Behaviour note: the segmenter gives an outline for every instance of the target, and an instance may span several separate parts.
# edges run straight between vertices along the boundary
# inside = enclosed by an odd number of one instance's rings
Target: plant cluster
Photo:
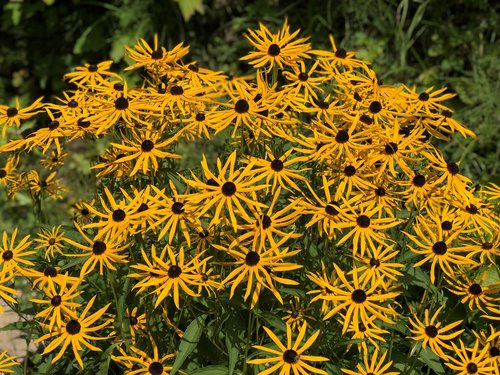
[[[0,248],[0,297],[13,309],[24,315],[30,306],[33,317],[23,316],[42,354],[31,357],[32,373],[83,372],[165,375],[180,372],[192,374],[380,374],[498,374],[500,334],[494,326],[499,319],[499,214],[500,186],[479,186],[461,173],[461,163],[446,159],[435,145],[436,140],[447,142],[453,133],[475,138],[475,134],[457,120],[445,102],[454,96],[444,88],[419,91],[415,87],[384,85],[369,64],[337,45],[330,35],[330,49],[317,50],[285,22],[275,34],[262,24],[244,35],[254,49],[241,58],[253,67],[253,74],[233,77],[186,60],[190,48],[181,43],[168,50],[155,37],[152,44],[142,39],[126,51],[133,64],[124,70],[139,72],[142,84],[133,87],[111,68],[112,61],[82,65],[64,76],[71,86],[53,103],[39,99],[30,105],[0,106],[0,125],[5,142],[1,147],[0,182],[13,201],[21,191],[30,192],[38,219],[44,223],[35,239],[4,231]],[[80,142],[91,147],[105,146],[105,153],[90,162],[98,192],[93,200],[77,200],[60,174]],[[51,213],[44,210],[46,202],[67,197],[74,200],[66,223],[51,223]],[[34,291],[34,297],[16,307],[15,284],[26,280]],[[14,358],[2,353],[1,372],[19,371]],[[20,132],[21,125],[34,118],[37,124]],[[24,370],[31,368],[27,356]]]

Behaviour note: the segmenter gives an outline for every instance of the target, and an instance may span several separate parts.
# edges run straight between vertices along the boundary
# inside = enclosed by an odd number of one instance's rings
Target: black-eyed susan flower
[[[50,288],[57,284],[58,285],[62,285],[63,281],[69,284],[78,284],[82,281],[80,278],[69,276],[68,272],[62,273],[60,267],[56,267],[48,265],[43,267],[43,271],[40,271],[31,269],[27,272],[26,277],[28,277],[32,280],[33,286],[43,290],[45,288]]]
[[[435,269],[437,264],[445,274],[450,278],[454,278],[455,272],[452,265],[475,265],[474,261],[459,254],[464,251],[459,247],[452,247],[452,241],[460,234],[460,230],[448,236],[444,236],[441,225],[430,226],[425,220],[417,220],[417,223],[413,226],[416,236],[405,232],[408,238],[418,246],[418,248],[409,245],[410,250],[415,253],[421,255],[426,255],[423,259],[414,264],[414,267],[419,267],[428,262],[431,262],[430,279],[434,284],[436,273]]]
[[[42,102],[43,98],[41,97],[36,100],[30,105],[24,108],[20,108],[19,98],[16,98],[16,102],[15,106],[0,105],[0,127],[2,130],[2,137],[5,138],[8,128],[15,126],[19,128],[21,126],[21,122],[27,120],[35,115],[41,111],[44,105]]]
[[[363,364],[358,364],[355,371],[343,368],[341,370],[345,373],[351,375],[398,375],[401,373],[397,371],[388,371],[392,365],[393,361],[384,362],[388,352],[384,352],[379,358],[380,351],[376,348],[373,353],[369,355],[368,351],[363,353]]]
[[[33,262],[29,260],[30,255],[37,253],[29,248],[33,241],[29,241],[30,236],[29,234],[22,238],[18,244],[15,244],[18,231],[17,226],[12,233],[12,235],[9,240],[9,234],[5,231],[3,232],[2,241],[0,244],[0,274],[11,274],[15,273],[24,274],[25,270],[22,267],[29,266],[34,266]]]
[[[93,351],[101,351],[101,349],[91,344],[89,340],[105,340],[107,337],[94,336],[93,333],[107,327],[115,319],[109,318],[99,325],[94,325],[95,322],[103,316],[110,304],[108,304],[92,314],[88,314],[95,301],[96,296],[93,296],[84,309],[80,314],[76,314],[75,318],[65,320],[63,326],[57,330],[47,333],[34,341],[38,343],[54,338],[45,348],[42,355],[49,354],[62,344],[62,346],[57,355],[52,359],[51,364],[56,362],[65,354],[67,347],[71,345],[73,352],[78,363],[83,370],[84,366],[80,353],[85,347]]]
[[[138,264],[130,266],[136,270],[145,272],[149,277],[144,278],[144,273],[132,273],[127,276],[134,278],[143,278],[135,285],[134,289],[144,290],[150,286],[156,296],[155,309],[168,296],[172,297],[177,308],[180,309],[180,290],[192,297],[196,297],[200,295],[190,288],[198,286],[199,273],[198,268],[204,263],[208,261],[211,257],[207,257],[195,263],[193,259],[186,261],[184,250],[181,246],[177,253],[167,244],[159,256],[157,256],[154,245],[152,245],[151,256],[151,262],[143,249],[142,252],[143,258],[146,264]],[[200,254],[194,257],[199,258],[204,254]]]
[[[397,280],[399,276],[404,276],[398,269],[404,268],[404,265],[393,261],[395,257],[399,254],[399,251],[395,250],[393,245],[387,246],[380,245],[373,249],[369,247],[364,257],[354,257],[359,261],[365,264],[357,269],[360,274],[359,279],[362,283],[363,279],[368,279],[371,285],[379,283],[383,286],[390,280],[395,281]]]
[[[312,310],[312,306],[304,306],[304,301],[298,296],[294,296],[289,302],[289,308],[285,310],[286,315],[282,317],[286,324],[291,326],[292,331],[299,330],[303,323],[307,325],[307,327],[311,327],[311,323],[308,322],[308,320],[317,320],[312,316],[307,313]]]
[[[460,347],[452,343],[453,350],[457,358],[451,357],[445,363],[448,367],[455,371],[456,375],[468,375],[472,374],[483,375],[491,375],[495,369],[496,364],[488,355],[488,346],[485,346],[480,350],[479,346],[480,342],[476,340],[473,348],[467,348],[464,344],[462,340],[460,340]]]
[[[56,178],[57,171],[52,172],[47,176],[45,178],[35,170],[31,170],[27,175],[30,190],[33,195],[40,195],[47,194],[50,198],[55,199],[62,199],[63,197],[62,193],[67,192],[67,188],[62,183],[62,178]]]
[[[142,333],[146,331],[146,314],[144,313],[140,314],[138,311],[138,307],[135,306],[131,311],[128,306],[125,312],[125,316],[128,320],[130,333],[132,338],[132,342],[136,342],[136,336],[138,333]]]
[[[277,34],[272,34],[268,28],[259,22],[259,30],[254,30],[248,29],[245,37],[256,50],[241,58],[243,60],[248,60],[250,64],[256,68],[260,68],[267,67],[268,72],[275,66],[283,69],[286,66],[294,66],[303,59],[310,57],[308,53],[311,49],[311,45],[307,42],[308,38],[295,38],[299,34],[300,30],[290,33],[290,28],[286,19],[283,25]]]
[[[351,338],[357,341],[358,352],[362,352],[367,353],[369,350],[369,345],[374,347],[376,349],[380,350],[379,344],[386,341],[383,336],[385,334],[389,334],[389,331],[379,328],[373,321],[377,319],[376,316],[370,316],[369,319],[369,324],[365,324],[362,322],[358,322],[357,326],[352,321],[346,332],[352,334]],[[341,313],[340,314],[341,319],[339,320],[341,324],[345,319],[345,315]],[[349,351],[350,344],[347,349]]]
[[[329,359],[325,357],[306,355],[303,353],[312,346],[320,334],[320,329],[314,333],[301,345],[306,335],[307,328],[307,324],[303,323],[294,343],[291,326],[287,324],[287,334],[286,345],[282,343],[278,337],[267,327],[262,327],[276,346],[277,349],[259,345],[255,345],[252,347],[267,354],[271,354],[272,357],[248,360],[247,363],[255,365],[269,364],[270,367],[263,371],[258,372],[258,375],[268,375],[275,374],[280,369],[279,373],[284,375],[301,374],[306,374],[310,373],[328,375],[325,371],[312,366],[307,362],[319,362],[328,361]]]
[[[112,356],[113,360],[123,365],[127,368],[127,375],[168,375],[172,367],[166,363],[171,358],[175,357],[175,354],[168,354],[162,357],[159,356],[159,351],[157,346],[153,339],[150,339],[153,349],[153,355],[151,356],[134,345],[130,347],[131,353],[129,354],[120,347],[118,347],[121,355],[117,356]]]
[[[82,266],[80,273],[81,278],[91,272],[99,265],[99,274],[103,275],[103,270],[105,266],[108,270],[116,270],[116,265],[120,263],[127,263],[127,256],[123,252],[127,245],[121,236],[112,234],[111,232],[107,232],[106,235],[102,236],[98,234],[92,239],[85,233],[83,231],[77,223],[75,226],[87,244],[80,244],[80,243],[68,238],[64,241],[76,249],[84,250],[80,253],[65,253],[64,255],[68,257],[81,257],[86,258]]]
[[[41,249],[45,250],[45,257],[50,260],[54,258],[54,251],[61,254],[64,247],[65,236],[65,232],[61,230],[62,225],[52,227],[50,230],[43,228],[41,228],[38,234],[38,238],[34,240],[39,244],[35,249]]]
[[[462,323],[461,320],[442,326],[442,322],[438,320],[439,313],[446,306],[443,305],[430,317],[429,309],[425,309],[424,314],[424,320],[420,320],[416,315],[408,319],[412,326],[409,328],[413,335],[413,340],[422,342],[422,348],[425,350],[427,346],[438,356],[443,359],[450,359],[443,349],[452,351],[453,349],[450,344],[451,340],[459,336],[465,329],[457,330],[454,332],[449,332],[451,331]]]
[[[78,284],[68,282],[68,276],[65,275],[60,285],[55,284],[53,283],[48,285],[43,291],[48,299],[31,299],[30,301],[40,306],[49,305],[45,308],[36,314],[34,318],[43,318],[42,323],[46,326],[49,331],[63,327],[65,321],[76,318],[76,308],[80,307],[81,304],[73,301],[82,293],[77,290]]]
[[[13,373],[15,367],[20,365],[20,362],[17,361],[17,357],[15,356],[9,356],[5,351],[1,353],[0,354],[0,373]]]
[[[271,277],[271,273],[290,271],[303,267],[301,264],[282,261],[293,256],[300,252],[300,250],[289,251],[289,247],[284,247],[284,243],[291,237],[289,233],[273,246],[254,251],[245,247],[240,244],[238,247],[228,248],[218,245],[212,245],[216,248],[226,252],[236,260],[232,262],[223,263],[226,265],[233,265],[237,267],[231,271],[221,283],[223,285],[227,285],[231,284],[230,294],[230,298],[233,297],[236,289],[240,283],[246,282],[245,293],[243,297],[245,302],[251,294],[253,294],[251,308],[253,308],[261,289],[256,289],[257,285],[269,289],[282,305],[283,300],[273,281],[287,285],[298,285],[297,281],[276,276]]]
[[[374,316],[383,321],[390,324],[395,323],[390,317],[396,313],[386,302],[391,300],[400,294],[399,292],[377,293],[378,284],[369,285],[367,278],[361,283],[358,276],[358,271],[355,267],[352,272],[352,282],[348,281],[343,271],[334,263],[334,267],[338,276],[342,284],[340,287],[335,286],[331,288],[333,293],[319,297],[333,302],[335,307],[328,312],[323,318],[325,320],[329,319],[341,310],[345,310],[345,318],[343,322],[342,334],[346,332],[351,322],[356,326],[360,321],[366,326],[372,323],[369,316]]]
[[[218,176],[212,173],[208,167],[207,160],[203,154],[202,165],[204,174],[207,178],[207,182],[203,182],[192,173],[193,180],[183,179],[189,186],[202,191],[185,196],[188,201],[201,206],[199,216],[203,215],[213,207],[215,207],[215,211],[212,217],[212,222],[217,224],[221,215],[227,215],[234,230],[237,230],[238,223],[237,216],[242,216],[249,221],[251,220],[242,204],[255,207],[265,207],[265,205],[256,201],[251,198],[250,193],[264,189],[267,185],[257,185],[261,178],[259,175],[257,178],[252,170],[253,164],[251,161],[244,169],[236,169],[236,150],[229,157],[223,167],[221,160],[217,159]],[[227,213],[221,211],[226,207]],[[225,174],[229,174],[227,178]]]
[[[500,300],[500,298],[496,295],[500,289],[500,282],[488,282],[486,278],[488,275],[487,271],[474,277],[469,277],[464,274],[453,275],[449,281],[450,286],[448,288],[451,292],[461,298],[460,302],[467,305],[471,310],[476,308],[486,313],[488,306],[496,306]]]
[[[104,61],[97,64],[89,64],[87,63],[82,66],[76,67],[74,72],[68,73],[64,76],[70,83],[74,83],[79,86],[82,86],[92,88],[100,84],[105,82],[108,77],[114,77],[119,78],[119,76],[109,70],[114,61],[108,60],[109,61]]]
[[[18,165],[20,157],[19,155],[12,155],[2,164],[0,164],[0,186],[3,185],[5,186],[15,181],[18,177],[16,174],[17,165]]]

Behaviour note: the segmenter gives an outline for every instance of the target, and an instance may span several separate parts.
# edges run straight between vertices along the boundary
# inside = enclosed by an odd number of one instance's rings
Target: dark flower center
[[[473,215],[478,213],[478,207],[473,204],[471,204],[467,206],[466,205],[465,209],[467,212]]]
[[[73,100],[70,100],[67,104],[68,107],[73,108],[77,108],[78,106],[78,102],[76,100],[72,99]]]
[[[296,318],[299,316],[299,311],[295,310],[292,310],[291,315],[291,317],[295,319]]]
[[[84,209],[81,209],[80,213],[82,216],[86,216],[90,214],[89,210],[86,208],[82,208]]]
[[[304,82],[308,80],[308,78],[309,78],[307,73],[303,72],[301,72],[300,74],[299,72],[298,79],[303,82]]]
[[[242,114],[248,112],[249,108],[249,103],[244,99],[239,99],[235,104],[234,109],[236,112]]]
[[[338,59],[339,58],[343,59],[347,57],[347,52],[346,50],[342,48],[338,48],[336,52],[335,50],[335,55]]]
[[[336,216],[339,212],[334,205],[335,203],[332,202],[331,204],[327,204],[325,208],[325,212],[329,215]]]
[[[425,101],[429,100],[429,94],[425,92],[422,92],[418,97],[419,100],[421,101]]]
[[[134,326],[138,324],[138,320],[137,317],[133,316],[130,316],[129,318],[129,322],[131,326]]]
[[[207,238],[209,235],[209,231],[205,229],[201,231],[198,234],[199,237],[202,238]]]
[[[4,169],[0,169],[0,178],[3,178],[7,176],[7,171]]]
[[[203,282],[207,282],[209,280],[209,276],[205,273],[202,273],[201,276],[201,278]]]
[[[374,101],[370,103],[369,107],[369,111],[374,114],[375,114],[379,113],[382,109],[382,106],[380,102],[378,101]]]
[[[351,297],[352,301],[353,301],[356,303],[360,304],[366,301],[367,297],[366,292],[360,289],[357,289],[352,292]]]
[[[432,338],[435,338],[438,334],[438,330],[434,325],[430,325],[425,327],[425,333],[428,337]]]
[[[57,276],[57,270],[53,267],[49,267],[51,266],[47,267],[46,267],[44,271],[44,276],[48,277],[52,277],[52,278]]]
[[[150,152],[154,147],[154,143],[150,140],[144,140],[141,144],[141,150],[145,152]]]
[[[284,166],[284,165],[283,161],[279,160],[280,159],[276,159],[271,162],[271,169],[275,170],[273,171],[279,172],[283,170]]]
[[[356,92],[355,92],[353,96],[354,99],[359,102],[363,100],[362,99],[360,95]]]
[[[88,71],[91,72],[97,72],[98,68],[98,66],[94,64],[92,64],[88,66]]]
[[[369,116],[365,114],[364,114],[360,116],[360,121],[363,123],[367,125],[372,125],[373,123],[373,119]]]
[[[350,137],[348,131],[344,130],[340,130],[335,137],[335,141],[338,143],[342,144],[348,142]]]
[[[295,350],[291,349],[287,349],[283,354],[283,359],[286,363],[291,364],[293,364],[299,361],[300,360],[300,356]]]
[[[493,248],[493,244],[490,242],[484,242],[481,246],[483,250],[491,250]]]
[[[264,230],[270,227],[272,223],[272,222],[271,218],[267,215],[263,215],[262,217],[261,215],[261,223],[262,227]]]
[[[281,51],[280,47],[277,44],[273,43],[268,48],[268,55],[274,57],[279,55]]]
[[[180,276],[182,272],[182,268],[177,265],[171,265],[169,269],[168,270],[168,276],[171,278],[176,278]]]
[[[478,294],[479,296],[482,292],[482,288],[479,284],[475,283],[471,284],[468,289],[469,293],[470,293],[477,296]]]
[[[48,241],[49,246],[50,245],[54,245],[56,243],[56,239],[52,238],[51,237]]]
[[[194,72],[198,72],[199,70],[199,69],[198,65],[194,64],[192,64],[188,66],[188,69]]]
[[[18,112],[17,108],[11,107],[7,109],[6,113],[7,117],[11,118],[12,117],[16,116],[18,113]]]
[[[349,177],[354,176],[356,172],[356,168],[353,166],[349,166],[351,165],[344,167],[344,174]]]
[[[62,303],[62,299],[60,295],[57,295],[52,297],[50,303],[51,301],[52,306],[56,307],[60,305]]]
[[[184,92],[183,88],[182,87],[178,85],[175,85],[171,87],[170,90],[171,95],[178,96],[183,94]]]
[[[184,211],[184,204],[181,202],[174,202],[171,208],[173,213],[179,215],[183,213]]]
[[[197,113],[195,117],[196,121],[202,122],[200,121],[205,121],[205,117],[204,113]]]
[[[159,362],[155,361],[156,362],[153,362],[149,365],[148,370],[151,375],[160,375],[162,374],[164,369],[163,365]]]
[[[3,252],[2,257],[4,261],[9,261],[13,259],[14,253],[10,250],[8,250]]]
[[[426,178],[422,175],[421,174],[417,174],[413,179],[412,181],[414,185],[418,187],[422,187],[424,186],[426,182]]]
[[[442,230],[449,231],[452,229],[452,222],[451,222],[447,220],[446,220],[442,222],[441,225]]]
[[[492,346],[489,351],[489,355],[492,357],[498,357],[500,354],[500,348],[499,350],[498,346]]]
[[[85,118],[81,118],[77,120],[77,126],[81,128],[88,128],[90,125],[90,121],[83,119]]]
[[[226,181],[222,186],[222,191],[223,195],[227,196],[231,196],[235,194],[236,192],[236,186],[233,182],[229,181]]]
[[[444,110],[442,113],[442,116],[447,118],[451,118],[453,114],[452,113],[452,112],[448,110]]]
[[[362,228],[366,228],[370,226],[370,219],[368,216],[364,215],[360,215],[356,220],[358,226],[359,226]]]
[[[247,253],[245,259],[245,263],[249,266],[254,266],[258,264],[260,260],[260,256],[257,252],[253,251],[251,251]]]
[[[443,241],[438,241],[433,245],[432,250],[436,255],[444,255],[447,251],[447,244]]]
[[[365,325],[361,322],[359,322],[358,325],[358,330],[361,332],[365,332],[367,329]]]
[[[66,325],[66,329],[67,333],[71,335],[75,335],[79,333],[81,329],[81,327],[80,323],[76,320],[72,319]]]
[[[386,154],[391,155],[395,154],[398,150],[398,146],[397,144],[393,142],[389,142],[389,143],[385,145],[385,149],[384,149]]]
[[[475,363],[471,362],[467,364],[466,369],[469,374],[474,374],[478,372],[478,367]]]
[[[118,97],[115,101],[115,108],[118,110],[124,110],[128,108],[129,104],[129,103],[128,99],[122,96],[123,97]]]
[[[112,219],[116,222],[120,222],[124,220],[126,216],[126,212],[121,209],[116,209],[118,210],[114,210],[112,214]]]
[[[163,56],[163,51],[160,49],[158,49],[154,51],[151,54],[152,59],[153,59],[157,60],[162,58]]]
[[[375,194],[380,197],[386,195],[386,192],[384,188],[382,187],[377,187],[375,190]]]
[[[50,122],[49,121],[48,127],[50,130],[54,130],[58,128],[60,124],[59,125],[59,121],[55,120],[54,120]]]
[[[379,267],[380,265],[380,260],[373,258],[371,259],[370,260],[370,266],[373,267]]]
[[[447,170],[448,170],[450,174],[454,175],[459,173],[460,170],[459,167],[455,162],[450,162],[452,163],[447,163]]]
[[[107,247],[105,243],[102,241],[97,241],[95,242],[94,243],[92,249],[93,254],[97,255],[101,255],[102,254],[106,251]]]
[[[113,85],[113,89],[117,91],[123,91],[124,87],[125,86],[121,83],[118,82]]]

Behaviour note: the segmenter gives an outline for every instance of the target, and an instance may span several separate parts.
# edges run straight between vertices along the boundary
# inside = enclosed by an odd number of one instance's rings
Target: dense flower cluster
[[[283,336],[264,327],[266,335],[249,335],[257,351],[240,358],[245,367],[253,364],[259,374],[324,374],[333,373],[391,375],[414,370],[416,357],[428,347],[446,366],[460,374],[498,374],[500,332],[493,327],[500,318],[498,306],[500,286],[496,258],[500,253],[499,186],[480,187],[462,174],[459,161],[445,159],[432,140],[447,140],[454,132],[470,138],[476,135],[458,122],[444,102],[454,95],[442,89],[384,85],[367,63],[335,44],[332,36],[330,50],[316,50],[285,23],[275,35],[264,24],[245,35],[254,49],[242,58],[255,68],[251,76],[233,77],[185,61],[189,48],[181,43],[170,50],[142,39],[127,52],[133,63],[125,70],[137,70],[143,75],[141,84],[132,88],[122,76],[111,71],[111,61],[81,66],[64,76],[72,86],[53,104],[39,99],[27,107],[0,105],[0,127],[6,140],[1,147],[0,182],[13,200],[20,191],[28,191],[36,200],[74,198],[73,228],[55,223],[41,229],[35,241],[4,232],[0,250],[0,298],[14,304],[14,279],[27,277],[38,291],[36,320],[44,331],[35,341],[45,343],[43,354],[58,353],[50,361],[57,362],[71,347],[78,364],[83,368],[82,352],[102,350],[91,342],[102,339],[116,346],[112,359],[130,374],[168,374],[185,322],[210,313],[223,324],[233,306],[249,308],[249,314],[276,313],[278,306],[290,299],[290,308],[282,307],[286,330]],[[58,174],[72,154],[74,143],[106,142],[106,151],[90,165],[98,182],[99,193],[92,201],[77,201]],[[206,145],[199,165],[186,165],[187,153]],[[37,168],[22,162],[27,152],[41,156]],[[18,132],[18,128],[34,117],[46,123]],[[390,356],[395,346],[410,353],[407,357]],[[310,327],[320,321],[322,325],[302,344]],[[211,143],[223,139],[225,148],[216,152]],[[100,297],[111,287],[115,303]],[[320,356],[302,354],[313,347]],[[460,307],[461,319],[450,313]],[[329,344],[312,346],[318,338]],[[158,345],[167,336],[171,345]],[[330,345],[344,347],[335,354]],[[355,355],[344,358],[346,349]]]

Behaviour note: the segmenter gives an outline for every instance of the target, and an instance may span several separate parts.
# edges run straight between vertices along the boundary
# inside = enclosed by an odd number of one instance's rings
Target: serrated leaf
[[[175,361],[170,372],[172,375],[176,373],[181,367],[184,363],[187,358],[196,347],[200,339],[203,330],[206,314],[205,314],[198,317],[190,323],[185,332],[183,337],[182,337],[178,352],[176,355]]]
[[[185,21],[188,21],[192,16],[195,12],[199,12],[200,14],[204,14],[203,0],[176,0],[176,1],[179,5],[179,7]]]
[[[228,373],[228,369],[226,366],[220,365],[212,365],[203,368],[192,371],[190,371],[190,375],[227,375]]]

